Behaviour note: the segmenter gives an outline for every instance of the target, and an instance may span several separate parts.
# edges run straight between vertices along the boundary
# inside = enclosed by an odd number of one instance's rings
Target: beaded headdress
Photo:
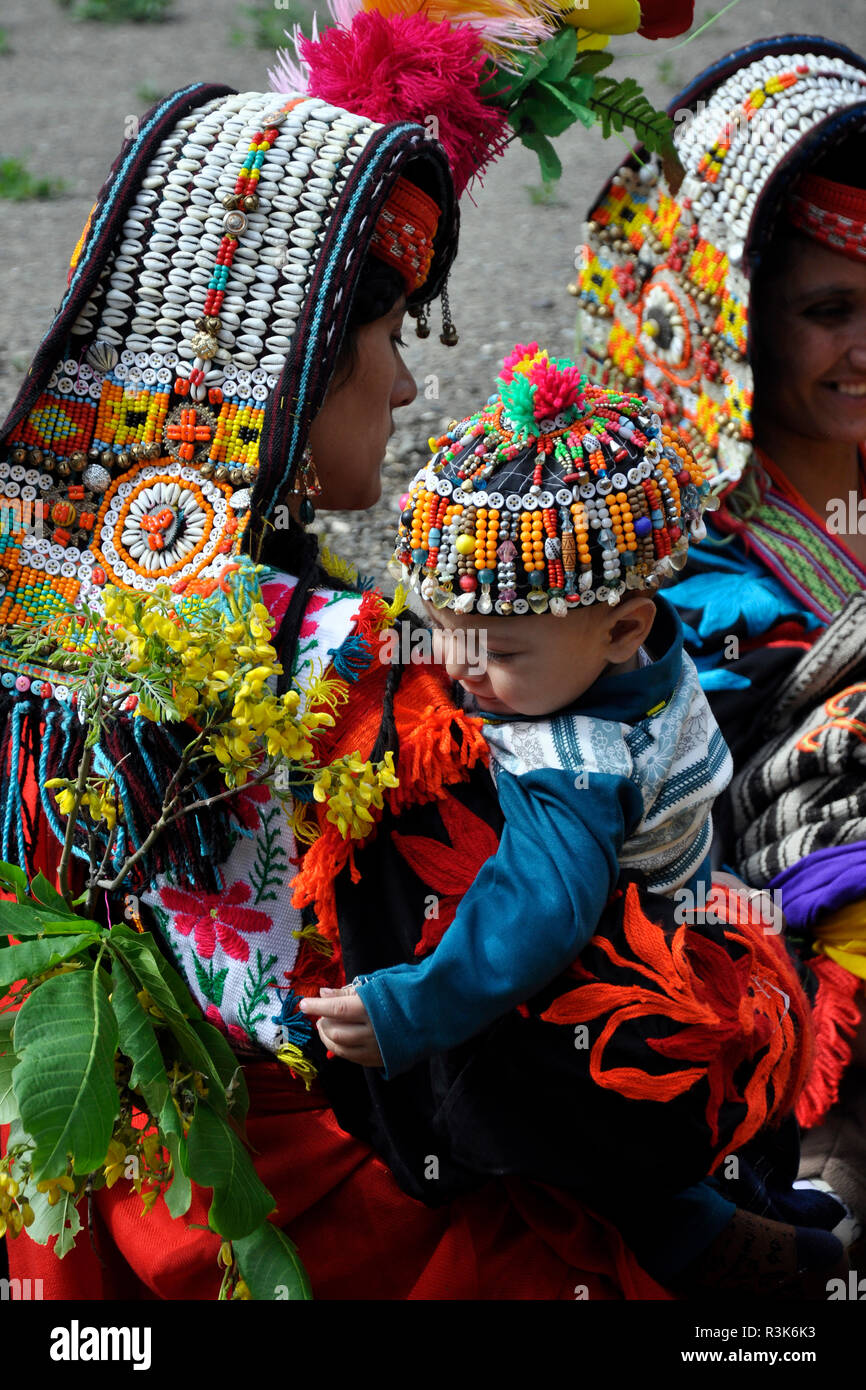
[[[549,612],[562,616],[571,609],[603,601],[615,606],[630,590],[651,589],[686,563],[689,539],[706,535],[700,512],[712,500],[703,471],[646,399],[594,386],[569,360],[553,359],[535,343],[514,348],[497,379],[498,391],[481,410],[430,442],[434,457],[416,476],[404,500],[393,563],[396,571],[436,607],[501,616]]]
[[[751,281],[777,218],[787,216],[786,199],[796,179],[827,150],[866,124],[866,61],[840,44],[797,35],[760,42],[724,58],[698,77],[670,106],[676,118],[674,145],[685,174],[680,186],[671,185],[656,155],[628,161],[611,180],[590,212],[576,256],[580,346],[592,380],[621,389],[652,392],[662,418],[676,425],[719,489],[739,479],[752,457],[754,383],[749,357]]]

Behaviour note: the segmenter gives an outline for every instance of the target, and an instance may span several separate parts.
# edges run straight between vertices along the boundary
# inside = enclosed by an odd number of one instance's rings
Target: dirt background
[[[240,90],[268,90],[269,51],[231,43],[232,30],[252,28],[245,6],[230,0],[175,0],[174,17],[162,23],[113,25],[74,20],[52,0],[4,0],[0,19],[9,51],[0,56],[0,157],[16,156],[37,176],[65,178],[66,192],[52,199],[0,203],[0,418],[6,415],[35,350],[63,296],[68,259],[95,196],[121,144],[130,117],[142,114],[157,98],[194,81],[220,81]],[[616,139],[604,143],[597,131],[574,129],[556,142],[565,172],[552,194],[543,192],[535,157],[514,146],[464,205],[461,248],[451,282],[451,301],[461,343],[451,350],[439,344],[437,318],[430,338],[422,343],[410,329],[407,360],[419,383],[419,397],[401,416],[384,469],[382,502],[366,514],[331,513],[324,522],[334,544],[366,573],[380,573],[392,539],[396,500],[426,450],[425,438],[451,416],[470,412],[488,397],[499,360],[516,342],[533,336],[559,354],[574,348],[574,301],[566,292],[583,215],[625,148]],[[630,35],[616,41],[617,52],[634,56],[619,70],[637,75],[653,99],[663,106],[698,71],[733,48],[773,34],[820,32],[862,51],[866,43],[865,0],[776,0],[775,4],[741,0],[698,38],[651,43]],[[438,399],[425,399],[424,380],[437,377]],[[697,24],[713,13],[706,0],[696,0]]]

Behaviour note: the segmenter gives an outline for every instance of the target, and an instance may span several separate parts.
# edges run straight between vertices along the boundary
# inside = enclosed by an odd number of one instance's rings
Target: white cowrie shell
[[[271,266],[267,265],[260,265],[258,272],[259,281],[262,282],[261,295],[269,299],[273,294],[273,290],[269,287],[279,280],[279,272]]]
[[[265,345],[271,354],[275,354],[286,353],[290,349],[291,343],[290,337],[283,335],[274,335],[266,340]],[[267,370],[272,370],[267,366],[267,362],[263,360],[262,365]]]
[[[283,353],[275,352],[261,357],[261,364],[264,369],[270,373],[279,374],[282,370],[285,364],[285,357]]]
[[[164,176],[160,173],[150,174],[142,180],[142,190],[155,190],[161,188],[164,183]]]
[[[308,248],[314,246],[316,242],[316,238],[315,233],[305,228],[299,227],[289,233],[289,239],[294,246]]]
[[[132,288],[135,282],[132,276],[121,272],[112,275],[111,282],[111,287],[120,290],[124,290]],[[89,302],[82,312],[93,313],[96,307],[93,302]],[[148,264],[148,258],[146,255],[143,259],[145,264]]]
[[[256,352],[260,352],[263,346],[263,341],[261,337],[254,333],[247,332],[238,336],[237,341],[241,349],[245,351]]]

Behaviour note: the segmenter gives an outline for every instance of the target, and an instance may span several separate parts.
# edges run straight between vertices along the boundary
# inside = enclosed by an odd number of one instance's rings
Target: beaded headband
[[[795,195],[789,199],[788,210],[792,223],[812,239],[826,245],[832,250],[855,260],[866,260],[866,190],[835,182],[816,175],[808,175],[801,180]]]
[[[676,426],[719,490],[739,478],[753,457],[754,380],[749,358],[752,266],[771,233],[792,181],[847,132],[866,126],[866,60],[832,41],[794,35],[761,42],[719,60],[671,104],[677,119],[673,143],[686,177],[673,187],[656,156],[631,160],[617,171],[590,212],[576,256],[580,346],[585,369],[594,381],[623,390],[652,393],[662,418]]]
[[[370,243],[371,254],[395,267],[403,277],[410,293],[421,287],[427,279],[433,257],[433,245],[440,214],[438,205],[408,180],[402,177],[397,181],[385,207],[378,218]]]
[[[404,498],[392,568],[438,608],[501,615],[551,612],[561,617],[574,608],[600,602],[616,605],[629,590],[652,589],[686,563],[689,537],[700,540],[706,533],[700,509],[714,504],[704,473],[674,433],[663,426],[649,401],[593,386],[571,361],[552,358],[534,343],[514,348],[497,379],[499,390],[481,411],[453,426],[444,437],[429,441],[434,458],[416,476]]]

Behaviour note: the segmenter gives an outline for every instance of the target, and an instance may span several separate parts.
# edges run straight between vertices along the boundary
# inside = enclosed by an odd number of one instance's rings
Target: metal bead
[[[43,451],[38,447],[34,447],[29,450],[29,454],[27,460],[30,466],[39,467],[44,463],[45,455]]]
[[[153,441],[144,445],[144,458],[150,460],[154,460],[162,456],[163,450],[158,442]]]
[[[16,465],[24,465],[28,460],[28,451],[22,447],[17,447],[11,451],[11,462]]]
[[[106,449],[100,453],[99,462],[105,467],[110,469],[114,466],[115,460],[115,456],[112,450]]]
[[[80,450],[76,450],[70,455],[69,462],[74,471],[79,472],[83,470],[86,465],[87,457],[84,451]]]
[[[216,481],[227,481],[229,477],[229,469],[221,465],[216,468],[213,476],[215,477]]]
[[[252,194],[244,196],[242,200],[242,206],[245,212],[255,212],[259,206],[259,200],[257,195]]]
[[[123,450],[115,456],[115,463],[118,468],[125,469],[129,467],[132,461],[131,451]]]

